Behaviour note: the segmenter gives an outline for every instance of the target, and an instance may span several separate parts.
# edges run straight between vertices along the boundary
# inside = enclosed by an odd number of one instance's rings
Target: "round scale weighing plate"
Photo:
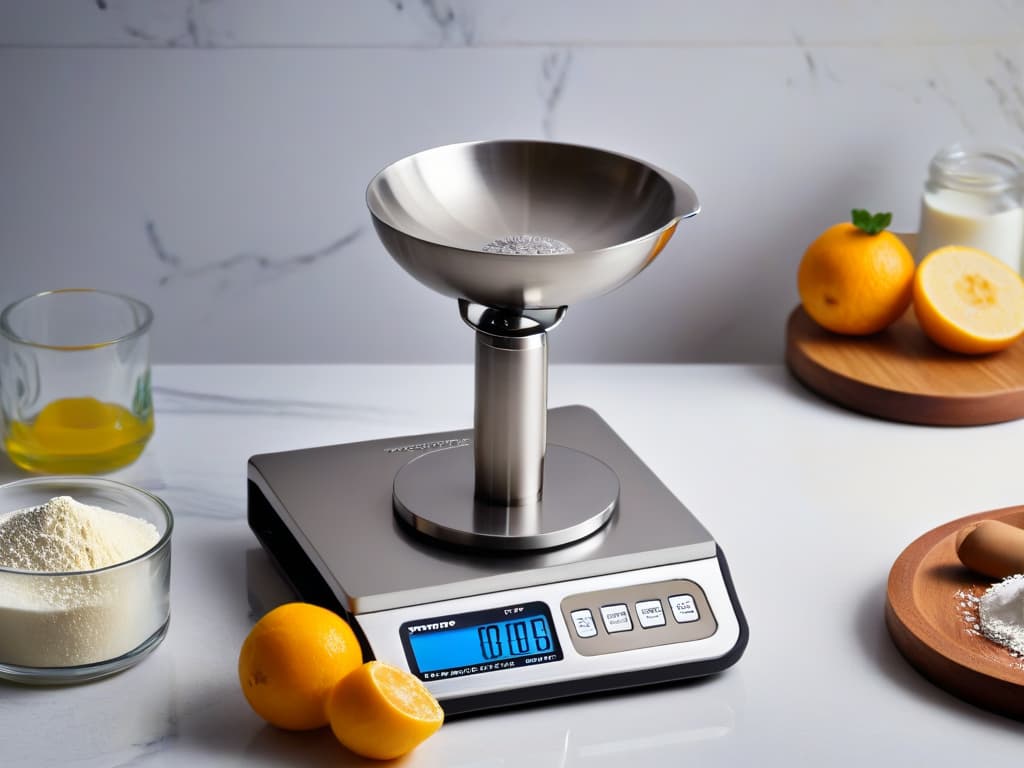
[[[1024,418],[1024,338],[1002,352],[981,356],[967,356],[945,351],[931,342],[920,329],[912,308],[886,330],[867,336],[845,336],[831,332],[816,324],[799,305],[789,316],[786,329],[786,364],[795,377],[812,391],[846,408],[893,421],[940,426],[982,425]]]
[[[605,524],[615,511],[619,496],[619,481],[615,472],[604,463],[584,452],[548,443],[543,472],[543,497],[535,503],[518,507],[499,507],[477,502],[474,498],[475,465],[472,446],[460,446],[427,452],[411,460],[396,473],[393,487],[394,509],[403,521],[422,534],[451,544],[494,550],[532,550],[563,546],[591,535]]]
[[[961,591],[979,596],[992,584],[1000,581],[977,574],[963,566],[956,555],[955,542],[957,533],[968,524],[987,519],[998,520],[1024,528],[1024,505],[975,514],[952,521],[926,533],[909,545],[894,563],[889,576],[886,607],[886,623],[895,645],[911,664],[938,686],[963,699],[986,709],[1024,721],[1024,658],[1015,658],[1007,649],[984,638],[965,621],[956,593]]]

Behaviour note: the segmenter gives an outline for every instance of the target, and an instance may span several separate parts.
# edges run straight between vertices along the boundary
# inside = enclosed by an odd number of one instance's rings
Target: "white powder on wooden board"
[[[61,667],[93,663],[117,657],[135,648],[159,628],[166,611],[152,592],[149,563],[143,562],[96,573],[72,573],[103,568],[133,559],[151,548],[160,538],[155,526],[136,517],[82,504],[64,495],[37,507],[16,511],[0,518],[0,567],[39,574],[0,572],[0,663],[29,667]]]
[[[1005,647],[1016,656],[1024,656],[1024,573],[1008,577],[999,583],[992,586],[980,597],[978,604],[978,614],[981,633],[990,640]]]

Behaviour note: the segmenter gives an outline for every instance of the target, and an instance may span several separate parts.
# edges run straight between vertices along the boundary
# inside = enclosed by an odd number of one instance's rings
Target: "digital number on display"
[[[412,671],[423,680],[438,680],[561,660],[563,656],[555,634],[549,610],[543,602],[525,604],[407,622],[400,627],[402,641]]]

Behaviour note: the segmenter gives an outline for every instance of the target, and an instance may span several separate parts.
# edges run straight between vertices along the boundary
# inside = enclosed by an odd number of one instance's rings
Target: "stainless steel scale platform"
[[[474,429],[253,456],[248,464],[249,525],[302,597],[340,611],[357,629],[366,655],[409,670],[424,680],[449,715],[707,675],[735,664],[746,646],[747,629],[722,552],[704,527],[597,414],[581,405],[547,410],[547,333],[563,319],[568,303],[602,294],[635,276],[661,252],[679,221],[699,211],[696,197],[685,182],[634,159],[584,147],[526,140],[450,145],[405,158],[382,171],[371,183],[366,197],[380,238],[396,261],[423,283],[458,300],[462,319],[477,332]]]

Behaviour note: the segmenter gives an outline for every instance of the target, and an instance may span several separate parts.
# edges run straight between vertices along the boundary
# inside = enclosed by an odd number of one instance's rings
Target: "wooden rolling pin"
[[[967,567],[979,573],[992,577],[1001,579],[1014,574],[1024,573],[1024,530],[997,520],[984,520],[967,526],[958,532],[956,539],[956,551],[961,562]]]

